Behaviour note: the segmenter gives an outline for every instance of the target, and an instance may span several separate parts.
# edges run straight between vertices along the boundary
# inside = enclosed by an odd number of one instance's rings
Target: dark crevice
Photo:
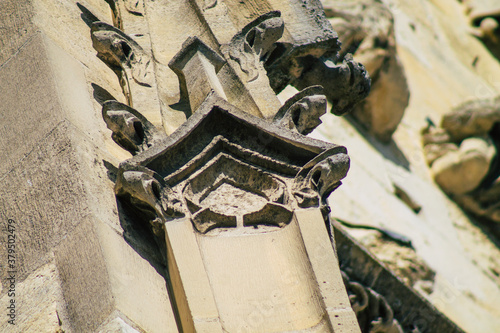
[[[490,137],[495,147],[496,154],[491,163],[490,168],[487,175],[481,184],[479,188],[487,188],[491,187],[496,180],[500,177],[500,122],[494,124],[489,134]]]
[[[116,100],[116,98],[110,94],[107,90],[98,85],[94,83],[91,84],[91,85],[93,89],[93,96],[96,101],[102,106],[104,102],[111,100]]]

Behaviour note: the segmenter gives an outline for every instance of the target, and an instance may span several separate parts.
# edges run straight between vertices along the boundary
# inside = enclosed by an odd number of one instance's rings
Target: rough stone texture
[[[468,16],[469,16],[471,27],[470,33],[482,40],[485,45],[497,59],[500,59],[500,25],[499,21],[500,15],[500,6],[496,0],[465,0],[464,2]]]
[[[42,266],[31,274],[22,282],[17,284],[16,289],[16,294],[17,310],[19,315],[16,319],[16,325],[11,325],[6,321],[11,318],[5,315],[0,318],[0,329],[4,332],[49,332],[62,333],[70,328],[66,314],[65,303],[60,286],[60,278],[56,267],[52,261]],[[4,294],[0,301],[3,308],[7,308],[11,298]]]
[[[82,203],[81,199],[86,197],[86,190],[81,180],[76,182],[73,176],[81,170],[75,157],[75,149],[66,135],[68,127],[63,123],[57,127],[46,137],[41,146],[37,147],[20,163],[4,177],[1,182],[2,203],[1,210],[3,220],[12,219],[19,223],[17,244],[18,250],[18,278],[23,279],[33,270],[46,262],[48,253],[78,224],[80,220],[91,213],[89,207]],[[54,174],[52,162],[57,156],[59,163],[59,172]],[[3,247],[0,250],[6,258],[7,248]],[[2,271],[2,277],[5,278],[6,271]],[[62,207],[73,207],[67,210]]]
[[[499,129],[500,115],[498,107],[499,98],[488,100],[475,100],[462,104],[443,116],[440,129],[430,124],[423,132],[424,151],[427,155],[426,158],[430,166],[436,182],[441,188],[468,211],[491,221],[500,222],[497,203],[500,199],[495,188],[495,183],[500,175],[498,163],[498,148],[500,144]]]
[[[63,240],[58,247],[55,255],[62,282],[62,287],[73,331],[84,332],[99,331],[98,327],[109,318],[115,318],[116,310],[137,329],[149,332],[177,332],[177,327],[169,300],[166,284],[164,279],[151,264],[142,258],[123,240],[123,236],[113,228],[102,223],[87,220],[81,222],[72,234]]]
[[[101,1],[83,1],[79,2],[34,0],[29,2],[2,2],[1,15],[8,14],[9,18],[1,20],[1,25],[8,24],[24,34],[11,40],[2,38],[2,45],[0,72],[4,94],[0,110],[6,125],[0,130],[3,161],[0,171],[1,192],[0,211],[2,222],[12,219],[17,222],[16,265],[16,282],[19,293],[16,298],[19,304],[16,321],[21,332],[55,332],[61,320],[65,332],[84,332],[88,324],[96,328],[119,308],[128,324],[140,331],[163,331],[167,326],[177,330],[174,316],[164,316],[171,310],[164,278],[132,249],[121,235],[111,238],[102,232],[89,241],[88,234],[76,234],[86,222],[121,233],[115,198],[112,193],[113,163],[124,154],[117,149],[102,121],[100,102],[103,96],[115,95],[121,101],[125,100],[114,73],[95,56],[89,33],[93,15],[112,20],[109,5]],[[79,285],[68,287],[85,276],[83,266],[57,260],[58,272],[64,271],[60,280],[57,273],[45,273],[46,267],[54,267],[53,251],[57,251],[59,260],[71,239],[72,260],[83,259],[88,265],[87,273],[96,273],[85,281],[88,293]],[[120,277],[125,266],[140,275],[131,277],[124,286]],[[72,298],[71,291],[76,289],[81,293],[72,294],[81,300],[90,299],[75,315],[74,310],[79,301]],[[139,280],[150,275],[148,293],[129,285],[141,286]],[[81,256],[88,252],[109,254],[99,262],[99,256]],[[113,251],[129,256],[117,266],[119,255],[109,256]],[[2,255],[6,256],[6,233],[2,233]],[[142,309],[135,308],[142,297],[147,297],[149,302],[142,302]],[[147,318],[157,310],[163,313],[155,319]],[[92,284],[92,277],[100,277],[101,284]],[[6,270],[1,270],[2,283],[6,283]],[[34,304],[44,296],[47,303]],[[3,288],[1,296],[5,301],[7,289]],[[108,245],[107,251],[101,251],[100,244]],[[97,246],[90,251],[86,248],[89,244]],[[78,318],[90,318],[82,324]],[[17,47],[13,53],[8,47]]]
[[[455,108],[450,112],[444,115],[441,122],[441,126],[448,134],[452,142],[458,142],[470,137],[476,136],[480,137],[488,135],[492,130],[495,124],[500,122],[500,97],[493,99],[483,99],[473,100],[463,104]]]
[[[337,243],[337,249],[342,270],[344,270],[344,280],[349,289],[350,298],[359,320],[363,332],[370,332],[375,329],[384,332],[409,332],[413,331],[426,332],[464,332],[442,314],[433,310],[433,306],[413,289],[403,284],[393,285],[397,277],[361,246],[350,236],[346,232],[342,227],[336,226],[335,231],[335,236]],[[363,306],[368,307],[368,311],[364,311]]]
[[[418,256],[436,273],[433,291],[425,297],[466,331],[471,332],[495,331],[500,323],[498,310],[500,254],[494,236],[488,229],[478,225],[476,218],[467,215],[448,198],[434,181],[431,175],[422,150],[421,129],[427,126],[426,116],[438,125],[441,117],[452,109],[468,100],[495,98],[500,91],[498,80],[500,69],[498,62],[480,42],[469,34],[469,22],[462,5],[456,0],[411,2],[392,0],[382,1],[390,8],[394,17],[394,26],[397,52],[404,67],[410,91],[410,100],[400,124],[393,135],[393,142],[383,145],[366,135],[367,131],[341,118],[335,118],[327,114],[321,118],[322,124],[311,135],[316,138],[340,142],[348,148],[351,159],[351,166],[348,177],[344,180],[340,191],[334,192],[330,198],[333,216],[356,223],[375,226],[393,230],[410,238]],[[395,195],[395,185],[404,190],[421,208],[418,214]],[[282,102],[289,97],[284,90]]]
[[[91,42],[90,27],[94,21],[106,22],[133,38],[141,48],[155,59],[158,99],[152,89],[142,91],[134,100],[134,108],[144,114],[155,127],[170,134],[191,115],[186,105],[181,103],[178,77],[167,65],[189,36],[195,36],[220,55],[219,45],[226,44],[248,24],[269,11],[281,9],[285,28],[278,51],[289,42],[294,51],[275,67],[269,62],[264,66],[273,80],[260,91],[281,90],[290,80],[289,69],[300,78],[306,65],[313,64],[316,71],[329,67],[341,77],[351,78],[350,65],[357,69],[353,79],[358,85],[350,86],[348,80],[332,87],[356,92],[345,98],[344,106],[330,97],[339,113],[366,93],[366,77],[359,65],[348,60],[333,65],[320,59],[332,58],[339,49],[337,37],[322,15],[317,1],[294,2],[290,7],[280,1],[173,1],[32,0],[28,1],[3,1],[0,5],[0,38],[0,85],[3,95],[0,112],[8,124],[0,129],[2,155],[7,157],[0,167],[2,223],[13,216],[19,220],[20,271],[18,288],[28,288],[42,280],[42,290],[49,290],[49,307],[32,308],[49,319],[44,322],[56,329],[53,296],[62,290],[66,304],[60,305],[72,315],[57,311],[65,332],[84,332],[85,318],[100,318],[100,322],[91,322],[94,331],[161,331],[176,325],[169,314],[168,302],[160,295],[168,295],[162,262],[170,249],[158,249],[154,241],[165,239],[163,234],[153,236],[134,224],[134,218],[126,218],[127,207],[115,201],[112,190],[119,162],[130,157],[130,153],[116,145],[101,116],[102,104],[111,99],[124,103],[128,101],[115,72],[98,58]],[[324,123],[311,135],[348,146],[352,162],[351,171],[340,189],[330,199],[334,215],[353,221],[391,229],[409,237],[416,251],[436,273],[432,293],[423,296],[469,332],[492,332],[498,328],[500,252],[486,235],[445,196],[432,180],[422,152],[419,132],[428,116],[437,123],[442,115],[469,98],[490,98],[498,95],[499,64],[468,30],[469,23],[461,4],[455,0],[410,2],[385,0],[395,19],[396,48],[405,69],[411,96],[405,115],[388,145],[366,141],[363,130],[342,119],[326,114],[320,120]],[[283,118],[270,116],[269,121],[283,122],[290,130],[305,133],[317,124],[322,100],[311,99],[284,111]],[[241,109],[258,110],[257,104],[233,68],[225,64],[217,74],[227,100]],[[308,167],[300,177],[300,184],[320,185],[319,181],[333,176],[328,162]],[[422,318],[409,316],[398,321],[403,325],[425,327],[432,318],[447,323],[427,302]],[[297,188],[294,200],[301,199],[301,205],[322,206],[323,217],[327,214],[325,198],[318,198],[307,188]],[[332,313],[334,325],[353,327],[354,319],[350,308]],[[263,225],[260,214],[245,219],[258,230],[287,230],[292,224]],[[202,204],[215,201],[214,197],[237,196],[242,192],[225,184]],[[82,294],[79,283],[85,276],[83,266],[102,281],[99,287],[86,280],[88,295]],[[399,290],[400,281],[394,277],[380,280],[376,292]],[[122,118],[129,126],[121,127],[121,139],[139,134],[129,113]],[[492,181],[492,187],[467,203],[487,202],[498,190],[498,182]],[[162,207],[170,218],[178,213],[178,202],[163,200]],[[155,198],[156,178],[149,176],[145,200]],[[208,320],[196,322],[212,333],[218,322],[207,314]],[[260,198],[254,202],[266,216],[265,206],[279,212],[273,200],[266,205]],[[184,291],[199,300],[198,278]],[[275,310],[256,312],[248,311],[254,323]],[[314,269],[314,276],[329,275],[327,266],[320,263]],[[317,44],[309,44],[311,36],[322,31],[327,36]],[[265,141],[267,136],[255,136],[255,145],[275,149]],[[178,251],[192,259],[185,250],[184,238],[177,238]],[[412,295],[408,304],[423,304],[413,291],[405,291]],[[47,267],[54,267],[54,250],[58,272],[44,273]],[[57,274],[76,278],[54,283]],[[92,309],[82,301],[94,297],[96,306]],[[200,12],[212,21],[207,25],[199,21]],[[32,278],[38,273],[55,278],[38,280]],[[281,109],[274,100],[271,115]],[[326,197],[332,188],[326,185],[321,191]],[[328,283],[318,288],[328,289],[340,285]],[[294,176],[298,170],[291,165],[287,172]],[[325,83],[332,77],[327,75],[315,83]],[[324,321],[313,328],[325,331]],[[202,237],[210,237],[217,229],[211,229]],[[39,250],[38,254],[27,250],[29,246]],[[279,279],[282,270],[270,275]],[[438,150],[431,160],[437,159],[442,152]],[[35,292],[31,300],[36,301],[40,295]],[[154,213],[147,209],[147,221]],[[181,264],[168,261],[172,268]],[[68,196],[78,190],[81,196]],[[90,252],[95,257],[79,256]],[[322,214],[314,207],[315,217]],[[306,246],[315,246],[314,238]],[[297,10],[304,4],[307,11]],[[285,140],[297,138],[296,133]],[[221,291],[217,297],[226,297]]]
[[[346,332],[359,330],[350,308],[320,209],[326,211],[325,198],[340,185],[340,181],[347,173],[349,161],[343,147],[309,139],[288,128],[245,113],[212,93],[180,128],[160,143],[120,164],[116,189],[117,198],[126,206],[135,211],[135,224],[152,227],[152,233],[160,239],[164,233],[167,255],[168,273],[183,330],[238,331],[262,332],[285,330],[309,331],[314,330],[330,332],[337,327]],[[270,307],[267,313],[255,308],[255,304]],[[317,117],[313,112],[303,116],[303,121]],[[315,208],[309,214],[299,208]],[[270,248],[275,255],[268,257],[267,252]],[[317,249],[323,247],[321,257]],[[291,291],[290,282],[295,286]]]
[[[393,15],[387,6],[381,2],[369,0],[346,1],[342,0],[322,0],[326,14],[337,33],[342,44],[340,54],[353,53],[354,59],[364,65],[371,78],[371,91],[368,97],[356,105],[351,114],[377,138],[384,142],[388,142],[399,124],[409,101],[409,90],[404,70],[397,54]]]
[[[0,20],[2,33],[0,39],[0,65],[3,65],[6,61],[12,57],[21,49],[23,45],[27,43],[32,36],[36,29],[36,27],[31,22],[33,15],[33,8],[30,0],[22,0],[13,2],[9,1],[3,1],[0,5]]]
[[[485,140],[477,138],[470,138],[462,141],[458,150],[447,153],[435,160],[432,164],[432,171],[436,181],[446,193],[453,194],[463,194],[475,190],[482,182],[488,172],[495,153],[494,147]]]

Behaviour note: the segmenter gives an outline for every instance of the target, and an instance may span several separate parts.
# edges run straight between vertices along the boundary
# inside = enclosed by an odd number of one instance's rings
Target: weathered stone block
[[[96,331],[101,324],[117,316],[116,311],[120,313],[119,317],[128,322],[139,331],[156,332],[177,332],[177,325],[170,303],[165,279],[151,265],[137,253],[132,248],[116,230],[102,222],[86,219],[75,229],[73,233],[64,239],[56,250],[56,259],[62,281],[62,287],[73,329],[78,332],[87,332]]]

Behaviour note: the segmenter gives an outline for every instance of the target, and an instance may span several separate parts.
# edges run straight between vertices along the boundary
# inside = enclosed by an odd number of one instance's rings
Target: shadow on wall
[[[359,121],[353,114],[350,114],[345,117],[362,136],[364,136],[371,145],[384,156],[384,158],[403,168],[408,171],[410,171],[410,162],[398,146],[396,142],[391,138],[385,142],[380,141],[375,135],[362,124]]]

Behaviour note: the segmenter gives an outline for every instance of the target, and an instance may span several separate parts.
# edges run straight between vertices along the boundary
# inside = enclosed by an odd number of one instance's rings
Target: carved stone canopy
[[[116,191],[117,196],[132,203],[135,208],[154,215],[150,220],[161,224],[181,216],[190,216],[195,229],[203,234],[217,228],[238,228],[257,229],[261,226],[280,227],[287,225],[291,220],[295,208],[319,207],[325,204],[326,197],[339,186],[349,167],[349,159],[345,147],[308,138],[277,123],[272,123],[245,113],[212,93],[186,123],[170,136],[120,165]]]
[[[114,28],[99,22],[93,25],[92,38],[99,57],[117,72],[128,106],[113,100],[103,103],[103,116],[115,142],[135,156],[120,164],[116,180],[115,192],[121,207],[121,218],[132,223],[151,227],[157,247],[163,257],[168,285],[172,292],[172,304],[182,331],[212,332],[335,331],[341,326],[347,331],[358,332],[358,326],[345,291],[325,219],[329,210],[326,199],[341,183],[349,168],[349,158],[344,147],[304,137],[321,123],[320,117],[327,111],[326,95],[314,77],[302,78],[309,68],[323,69],[320,57],[335,54],[338,48],[337,37],[325,19],[318,0],[290,4],[282,14],[277,11],[259,12],[234,26],[227,20],[231,15],[220,13],[226,6],[234,6],[236,1],[191,1],[191,6],[204,9],[198,13],[202,24],[207,24],[213,40],[202,34],[190,34],[176,55],[167,64],[178,77],[179,93],[162,113],[164,132],[153,119],[154,113],[132,100],[144,101],[152,90],[162,87],[164,77],[146,87],[141,79],[147,76],[156,59]],[[352,102],[368,92],[369,80],[362,66],[344,61],[323,75],[340,82],[330,87],[344,97],[336,97],[335,110],[344,112]],[[282,105],[274,93],[293,81],[302,90]],[[261,322],[254,322],[254,304],[268,304],[273,303],[273,315],[266,315]],[[285,26],[300,14],[306,24]],[[180,126],[179,111],[188,119]]]

